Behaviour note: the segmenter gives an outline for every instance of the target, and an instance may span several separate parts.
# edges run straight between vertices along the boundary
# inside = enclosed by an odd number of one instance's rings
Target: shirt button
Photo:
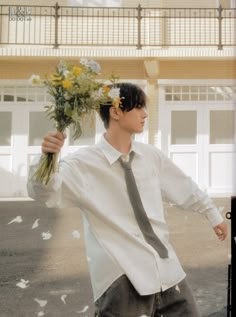
[[[136,232],[135,234],[134,232],[134,236],[138,238],[140,237],[140,234]]]

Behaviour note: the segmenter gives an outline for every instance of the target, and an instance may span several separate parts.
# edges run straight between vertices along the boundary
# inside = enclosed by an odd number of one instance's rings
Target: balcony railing
[[[136,7],[62,7],[57,4],[54,6],[10,6],[0,5],[0,46],[17,45],[30,45],[51,46],[55,48],[63,46],[135,47],[138,49],[145,47],[158,47],[162,48],[175,47],[215,47],[222,50],[225,47],[236,46],[236,9],[212,8],[144,8],[140,6]]]

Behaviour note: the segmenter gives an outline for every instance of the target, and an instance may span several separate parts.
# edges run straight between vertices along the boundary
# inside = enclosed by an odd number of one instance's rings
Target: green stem
[[[45,185],[47,185],[52,175],[53,174],[57,172],[58,163],[58,159],[59,153],[46,153],[41,157],[38,168],[33,176],[34,177],[36,181],[40,182]],[[57,126],[57,130],[63,133],[65,130],[65,128]]]

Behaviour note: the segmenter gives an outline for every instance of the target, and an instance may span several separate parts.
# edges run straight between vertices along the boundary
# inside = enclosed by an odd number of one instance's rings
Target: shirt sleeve
[[[161,188],[163,196],[168,200],[176,204],[180,207],[184,209],[189,209],[200,213],[205,215],[208,219],[213,227],[221,223],[223,219],[218,209],[214,204],[206,192],[202,191],[195,182],[180,169],[167,157],[161,152],[159,154],[161,159],[160,170],[160,176]]]
[[[28,195],[33,199],[39,201],[44,204],[49,208],[55,207],[58,208],[67,208],[74,207],[78,205],[77,200],[75,195],[63,181],[63,174],[68,174],[68,170],[66,173],[66,168],[60,163],[60,172],[56,172],[56,173],[52,175],[47,185],[45,185],[40,182],[35,180],[34,175],[38,167],[41,156],[39,154],[34,160],[30,166],[29,170],[29,174],[27,184]]]

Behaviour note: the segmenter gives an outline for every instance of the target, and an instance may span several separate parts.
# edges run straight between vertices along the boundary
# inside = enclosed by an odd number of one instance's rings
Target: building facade
[[[97,8],[93,2],[73,1],[40,1],[40,6],[32,6],[29,1],[11,1],[11,5],[4,0],[0,8],[0,198],[12,197],[21,198],[27,197],[26,182],[29,165],[33,158],[40,153],[40,143],[44,133],[54,128],[45,115],[44,108],[49,101],[45,88],[31,87],[28,80],[32,74],[44,75],[52,73],[58,63],[62,59],[77,63],[80,57],[92,58],[100,63],[102,70],[100,78],[105,79],[113,72],[123,81],[133,82],[141,86],[148,95],[148,118],[144,133],[135,137],[140,141],[152,144],[160,148],[178,165],[199,184],[201,188],[216,196],[227,196],[235,193],[235,110],[236,94],[235,27],[236,14],[234,1],[179,1],[178,5],[172,1],[144,1],[140,7],[137,1],[113,1],[113,8],[105,1],[96,2]],[[83,133],[79,140],[73,140],[70,131],[61,155],[65,155],[74,151],[80,147],[96,143],[105,129],[98,116],[94,115],[82,121]]]

